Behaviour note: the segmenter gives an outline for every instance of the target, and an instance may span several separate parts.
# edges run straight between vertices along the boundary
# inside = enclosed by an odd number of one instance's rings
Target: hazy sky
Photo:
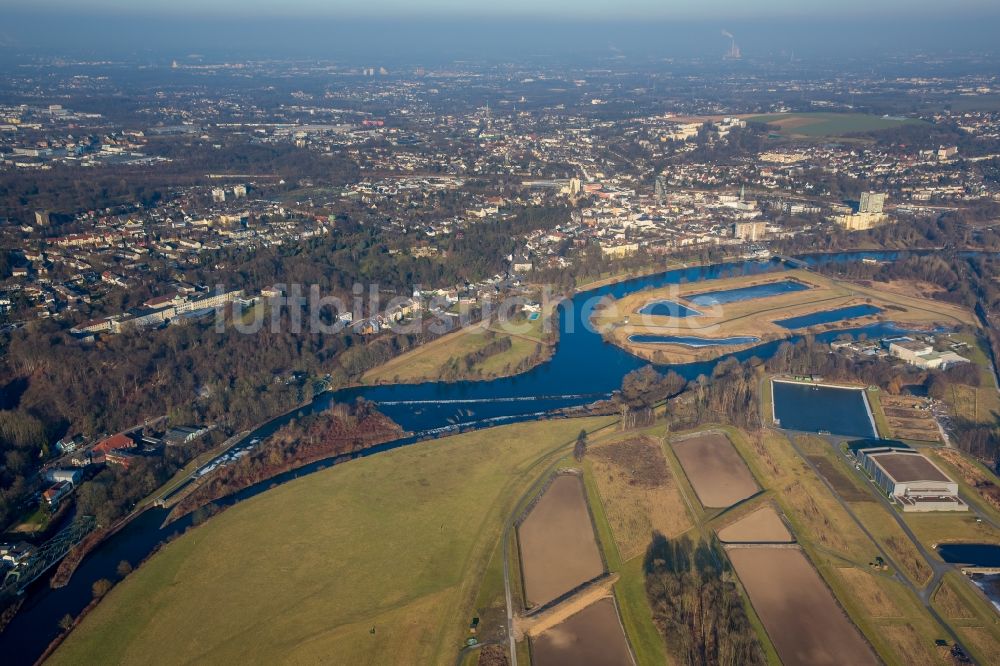
[[[732,31],[747,58],[789,53],[799,56],[843,56],[861,58],[910,53],[996,53],[1000,47],[1000,0],[595,0],[200,0],[0,0],[0,59],[34,52],[63,55],[176,57],[195,52],[215,57],[313,56],[340,59],[395,59],[408,62],[470,58],[513,59],[526,55],[578,57],[611,52],[654,57],[720,57],[729,46],[721,31]]]
[[[553,16],[586,18],[729,19],[779,17],[783,18],[889,16],[898,13],[898,17],[941,16],[969,18],[973,15],[1000,16],[1000,4],[994,0],[949,0],[945,2],[925,0],[714,0],[525,0],[285,0],[278,2],[271,0],[0,0],[0,8],[41,10],[50,9],[68,9],[75,12],[156,13],[193,16],[211,14],[254,16],[350,16],[355,17],[414,16]]]

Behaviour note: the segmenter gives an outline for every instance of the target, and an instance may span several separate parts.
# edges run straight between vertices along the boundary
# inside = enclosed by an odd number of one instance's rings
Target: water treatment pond
[[[783,280],[750,286],[717,291],[703,292],[685,298],[692,303],[703,306],[728,304],[735,302],[775,296],[809,289],[809,286],[795,280]]]
[[[635,343],[658,344],[676,344],[694,348],[699,348],[716,346],[739,345],[759,342],[760,338],[749,336],[740,336],[725,338],[706,338],[694,336],[680,336],[645,334],[630,335],[628,341]]]
[[[575,474],[563,474],[557,476],[517,528],[520,561],[526,601],[532,606],[544,605],[579,586],[601,575],[605,570],[592,525],[582,479]]]
[[[791,330],[852,319],[880,313],[883,309],[867,304],[862,304],[817,312],[775,321],[778,326]]]
[[[640,314],[657,316],[665,316],[679,318],[702,315],[702,313],[694,309],[673,301],[667,300],[656,300],[645,305],[639,311]]]
[[[937,549],[938,553],[944,561],[949,563],[983,567],[1000,567],[1000,545],[967,543],[940,544]]]
[[[850,436],[861,438],[873,438],[878,436],[864,390],[859,388],[843,388],[835,386],[772,380],[773,416],[776,423],[783,429]]]

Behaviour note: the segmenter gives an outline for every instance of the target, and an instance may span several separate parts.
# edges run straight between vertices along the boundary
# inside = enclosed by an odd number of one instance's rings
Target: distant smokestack
[[[723,29],[721,33],[724,37],[729,38],[731,42],[730,48],[725,56],[726,59],[737,60],[741,59],[742,55],[738,45],[736,44],[734,35],[727,30]]]

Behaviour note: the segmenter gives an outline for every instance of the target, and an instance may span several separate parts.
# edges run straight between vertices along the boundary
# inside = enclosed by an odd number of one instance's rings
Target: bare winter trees
[[[699,541],[695,543],[685,536],[671,542],[659,534],[655,534],[645,556],[646,593],[653,613],[654,622],[675,655],[681,662],[693,665],[756,665],[765,663],[764,654],[747,616],[732,576],[728,561],[716,542]]]
[[[620,408],[623,430],[650,425],[654,419],[653,409],[655,405],[681,392],[687,384],[686,380],[675,372],[670,371],[665,375],[659,373],[649,365],[629,373],[624,377],[621,390],[617,397]]]

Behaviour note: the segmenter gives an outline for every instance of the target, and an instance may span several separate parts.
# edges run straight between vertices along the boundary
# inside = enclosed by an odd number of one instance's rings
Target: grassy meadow
[[[173,542],[116,587],[82,622],[49,661],[54,664],[128,663],[205,663],[274,662],[376,664],[387,663],[452,663],[465,639],[479,585],[516,501],[552,461],[553,451],[571,443],[582,428],[592,430],[611,422],[607,417],[518,424],[468,433],[406,447],[311,474],[243,502]]]

